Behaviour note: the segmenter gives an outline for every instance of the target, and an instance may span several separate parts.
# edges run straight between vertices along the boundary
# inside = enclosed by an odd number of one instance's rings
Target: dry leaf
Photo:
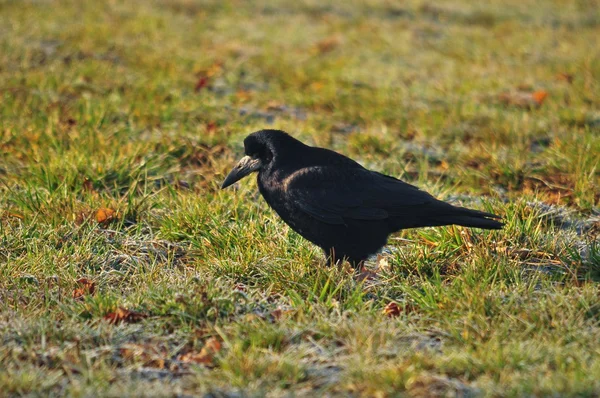
[[[197,92],[201,91],[202,89],[208,85],[209,79],[207,76],[201,76],[197,81],[194,88],[194,91]]]
[[[119,353],[122,358],[129,361],[142,361],[144,366],[161,369],[165,369],[165,364],[164,353],[161,352],[159,348],[148,344],[143,345],[131,343],[127,343],[119,347]]]
[[[221,350],[222,346],[221,342],[215,337],[210,337],[205,343],[203,350],[207,350],[207,351],[212,353],[215,354]]]
[[[286,108],[285,104],[282,103],[275,100],[270,100],[272,101],[267,102],[266,106],[266,110],[271,111],[281,111],[285,109]]]
[[[82,184],[82,187],[84,191],[89,192],[95,192],[92,181],[88,178],[85,178]]]
[[[96,290],[96,286],[95,282],[86,278],[81,278],[76,281],[79,287],[74,290],[72,296],[75,299],[83,299],[87,295],[93,295]]]
[[[389,271],[391,267],[389,263],[388,258],[380,254],[377,255],[376,264],[376,268],[379,272],[384,271]]]
[[[247,286],[241,283],[237,283],[234,287],[234,290],[242,292],[247,292]]]
[[[474,158],[476,159],[471,159],[466,161],[465,164],[466,167],[473,168],[479,170],[481,170],[484,166],[484,159],[480,158]]]
[[[274,320],[279,320],[286,315],[291,314],[292,312],[292,310],[287,310],[279,308],[277,308],[271,312],[271,316],[272,316]]]
[[[562,72],[557,75],[557,79],[565,81],[570,84],[574,81],[574,75],[569,73]]]
[[[373,282],[371,281],[376,281],[379,277],[377,270],[372,271],[364,266],[358,271],[360,272],[356,273],[354,268],[351,267],[351,271],[349,273],[353,275],[355,280],[359,282],[366,281]]]
[[[382,312],[385,316],[390,317],[395,317],[401,314],[402,313],[402,309],[398,304],[394,302],[389,302],[386,306]]]
[[[242,102],[246,102],[252,98],[252,92],[251,92],[247,90],[238,90],[235,95],[238,101]]]
[[[499,94],[498,98],[499,102],[508,106],[512,106],[529,109],[535,108],[541,106],[542,104],[548,96],[548,92],[544,90],[539,90],[531,92],[520,91],[512,92],[507,92]]]
[[[449,170],[450,166],[445,160],[441,160],[438,166],[440,168],[445,171]]]
[[[105,315],[103,318],[113,324],[117,324],[122,322],[129,323],[137,323],[149,316],[146,314],[128,310],[122,307],[118,307],[114,312],[111,312]]]
[[[315,91],[319,91],[324,87],[324,83],[319,81],[315,81],[310,84],[310,88]]]
[[[205,343],[203,347],[200,352],[189,352],[185,354],[179,356],[178,359],[183,362],[188,362],[209,365],[213,365],[214,356],[222,349],[222,345],[220,341],[215,337],[210,337]]]
[[[6,212],[2,214],[5,215],[9,217],[17,218],[22,220],[24,218],[22,214],[11,212]]]
[[[548,92],[544,90],[539,90],[532,93],[532,96],[534,100],[538,105],[538,106],[542,104],[547,97],[548,96]]]
[[[217,126],[216,122],[212,121],[209,122],[205,124],[207,125],[205,127],[207,132],[209,133],[213,133],[217,130]]]
[[[325,53],[331,52],[341,44],[341,40],[339,36],[333,36],[320,41],[316,44],[316,45],[318,52],[322,54]]]
[[[204,70],[199,71],[196,76],[203,77],[201,76],[208,77],[212,77],[220,74],[223,70],[223,63],[222,61],[218,61],[214,63],[211,66]]]
[[[106,224],[115,219],[116,217],[116,211],[110,208],[101,208],[96,211],[96,221],[101,224]]]
[[[271,312],[271,316],[276,320],[278,320],[282,317],[283,313],[283,311],[281,309],[277,308]]]

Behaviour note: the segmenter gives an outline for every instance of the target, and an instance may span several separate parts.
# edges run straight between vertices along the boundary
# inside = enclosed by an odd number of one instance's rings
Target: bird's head
[[[244,151],[245,155],[234,167],[222,183],[221,189],[224,189],[252,173],[256,171],[260,172],[261,170],[270,169],[273,164],[280,155],[288,148],[302,143],[280,130],[260,130],[247,136],[244,141]]]

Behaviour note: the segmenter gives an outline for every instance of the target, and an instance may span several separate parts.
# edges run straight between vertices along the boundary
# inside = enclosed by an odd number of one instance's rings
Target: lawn
[[[600,396],[600,4],[597,0],[383,1],[198,1],[188,0],[34,1],[0,0],[0,396],[183,396],[230,397],[255,396]],[[407,230],[393,236],[383,253],[368,264],[378,275],[374,281],[358,282],[347,267],[327,267],[320,250],[289,229],[259,196],[254,178],[247,178],[232,189],[220,190],[220,183],[242,153],[244,136],[261,128],[280,128],[307,143],[341,151],[369,168],[404,179],[445,200],[502,215],[507,225],[500,232],[453,227]]]

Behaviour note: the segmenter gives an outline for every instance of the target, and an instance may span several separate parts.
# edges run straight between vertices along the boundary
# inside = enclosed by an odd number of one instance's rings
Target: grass
[[[193,396],[363,395],[368,396],[597,396],[600,392],[600,245],[599,240],[600,50],[592,45],[600,33],[600,4],[596,1],[494,0],[481,5],[463,0],[440,3],[412,0],[397,4],[379,1],[322,4],[318,2],[106,1],[0,1],[0,396]],[[243,136],[264,127],[285,129],[304,141],[346,153],[368,167],[403,178],[444,199],[504,215],[507,228],[492,232],[453,227],[404,231],[390,240],[377,281],[359,284],[346,269],[324,267],[321,252],[289,229],[262,201],[251,178],[231,190],[219,191],[219,184],[241,153]],[[534,91],[548,96],[541,101],[532,100]],[[121,322],[107,320],[124,310]]]

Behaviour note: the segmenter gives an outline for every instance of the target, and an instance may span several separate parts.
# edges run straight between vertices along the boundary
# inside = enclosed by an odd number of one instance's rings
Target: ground
[[[316,1],[35,1],[0,0],[0,395],[141,396],[455,396],[600,395],[600,169],[600,2],[589,0],[402,1],[356,0],[326,4]],[[282,128],[305,142],[338,150],[368,167],[415,183],[441,199],[503,215],[506,229],[493,232],[454,227],[402,231],[370,266],[377,279],[358,282],[347,268],[326,267],[321,252],[288,228],[261,199],[252,177],[223,192],[218,185],[242,153],[243,137],[260,128]]]

